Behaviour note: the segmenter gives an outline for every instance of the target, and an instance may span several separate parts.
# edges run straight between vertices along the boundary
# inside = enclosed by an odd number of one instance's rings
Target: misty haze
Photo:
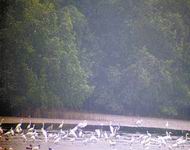
[[[190,0],[185,0],[0,0],[0,130],[0,150],[59,150],[64,149],[68,150],[85,149],[99,150],[120,149],[142,150],[153,149],[176,150],[181,149],[190,150],[190,29]]]

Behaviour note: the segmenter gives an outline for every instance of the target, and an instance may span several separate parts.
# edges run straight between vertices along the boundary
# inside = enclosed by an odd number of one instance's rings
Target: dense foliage
[[[66,6],[58,11],[56,9],[54,3],[46,1],[42,2],[38,0],[17,0],[17,1],[8,1],[7,11],[5,15],[6,19],[4,23],[4,28],[1,29],[1,37],[3,41],[2,46],[3,62],[1,78],[3,86],[2,90],[3,100],[10,103],[10,108],[16,111],[27,111],[26,109],[36,110],[34,108],[42,108],[63,107],[76,108],[81,106],[86,98],[91,93],[91,88],[88,84],[88,76],[84,69],[81,67],[78,55],[78,50],[79,48],[76,41],[76,34],[73,28],[74,24],[72,17],[75,16],[83,16],[77,10]],[[77,19],[83,19],[82,17]]]
[[[1,113],[7,113],[6,110],[11,110],[12,113],[29,110],[48,108],[69,108],[76,109],[81,108],[85,110],[118,114],[149,115],[183,117],[188,117],[190,113],[190,17],[190,0],[99,0],[93,1],[63,0],[1,0],[1,19],[0,26],[1,56],[0,81]]]

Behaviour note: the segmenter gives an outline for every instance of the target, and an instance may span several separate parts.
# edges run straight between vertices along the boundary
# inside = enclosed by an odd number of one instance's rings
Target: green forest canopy
[[[0,20],[0,47],[1,51],[0,66],[0,113],[12,115],[26,111],[33,112],[36,108],[43,109],[60,109],[64,108],[106,113],[157,116],[185,117],[188,118],[190,113],[190,0],[98,0],[94,1],[76,0],[0,0],[1,13]]]

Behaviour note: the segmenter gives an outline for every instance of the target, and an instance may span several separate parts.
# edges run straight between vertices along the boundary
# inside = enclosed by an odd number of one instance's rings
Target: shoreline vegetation
[[[0,0],[0,115],[15,115],[19,116],[23,115],[40,116],[58,116],[65,110],[111,114],[137,116],[148,116],[172,118],[190,119],[190,14],[190,0],[98,0],[94,1],[76,0]]]

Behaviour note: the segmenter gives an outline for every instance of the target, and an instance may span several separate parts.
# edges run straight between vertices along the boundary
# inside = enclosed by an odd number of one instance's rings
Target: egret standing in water
[[[58,127],[58,129],[62,129],[63,127],[64,122],[63,119],[61,123]]]
[[[120,125],[114,126],[113,127],[111,120],[109,124],[111,135],[110,133],[110,137],[114,137],[119,129],[120,129]]]
[[[28,125],[27,124],[27,129],[30,129],[31,127],[31,119]]]
[[[0,135],[4,133],[4,132],[1,126],[3,121],[4,121],[3,117],[0,122]]]
[[[16,125],[15,130],[16,133],[21,133],[22,131],[21,124],[22,126],[23,119],[21,119],[19,123]]]
[[[47,132],[44,128],[44,122],[41,129],[41,131],[45,139],[45,142],[47,142]]]
[[[0,127],[0,134],[1,136],[4,132],[1,126]]]

